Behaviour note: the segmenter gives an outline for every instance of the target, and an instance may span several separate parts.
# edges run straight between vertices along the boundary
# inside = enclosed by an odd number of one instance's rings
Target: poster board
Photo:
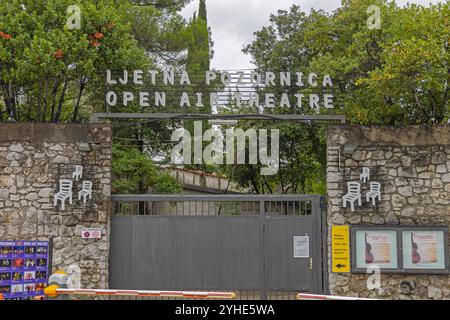
[[[44,295],[43,291],[48,282],[49,250],[50,246],[48,241],[0,241],[0,291],[4,296],[5,300],[31,300],[38,296],[43,297]]]
[[[351,226],[351,240],[352,252],[351,261],[353,273],[365,273],[369,267],[379,266],[381,272],[390,273],[408,273],[431,274],[449,274],[448,251],[448,227],[403,226],[395,227],[369,226]]]
[[[419,229],[403,230],[401,233],[402,237],[403,249],[402,253],[403,259],[403,269],[407,272],[413,273],[416,272],[426,273],[428,271],[444,271],[448,270],[448,233],[444,230],[440,229],[436,230],[424,229]]]
[[[399,245],[398,236],[396,230],[388,229],[374,229],[370,228],[355,230],[352,227],[352,266],[353,271],[366,271],[368,267],[377,266],[382,270],[398,271],[400,267],[398,254],[399,250]]]

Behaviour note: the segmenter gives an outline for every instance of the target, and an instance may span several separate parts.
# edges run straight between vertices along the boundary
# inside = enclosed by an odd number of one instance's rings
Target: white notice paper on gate
[[[310,257],[309,246],[309,236],[294,236],[293,238],[294,258],[308,258]]]

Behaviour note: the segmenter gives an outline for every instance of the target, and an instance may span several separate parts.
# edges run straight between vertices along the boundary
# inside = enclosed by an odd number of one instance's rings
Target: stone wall
[[[109,214],[111,169],[111,128],[106,125],[94,125],[88,124],[76,125],[30,124],[2,124],[0,126],[0,240],[46,240],[53,239],[53,271],[60,268],[65,269],[70,265],[75,264],[81,268],[81,280],[83,288],[108,288],[108,271],[110,220]],[[73,205],[66,201],[66,207],[63,212],[59,206],[53,207],[53,196],[59,189],[58,183],[61,177],[74,180]],[[93,199],[85,204],[77,199],[82,180],[89,180],[93,182]],[[86,240],[81,238],[82,227],[101,227],[103,238]],[[72,177],[75,164],[84,166],[83,178],[76,182]],[[89,143],[91,151],[82,151],[78,143]]]
[[[345,126],[331,126],[328,131],[327,167],[328,227],[331,235],[331,226],[347,224],[352,225],[401,225],[450,226],[450,126],[434,127],[417,126],[399,127],[367,127]],[[366,297],[375,297],[391,299],[450,299],[450,276],[444,275],[381,274],[381,289],[367,290],[366,284],[367,274],[343,274],[333,273],[329,270],[329,282],[331,294]],[[351,212],[349,205],[345,210],[342,205],[342,197],[346,190],[346,182],[358,179],[363,166],[371,168],[371,180],[380,182],[382,187],[382,201],[374,207],[363,200],[363,207],[355,207],[355,212]],[[348,155],[343,155],[342,151],[345,144],[354,144],[357,148]],[[329,256],[331,253],[330,236],[328,240]],[[341,150],[341,164],[339,167],[339,150]]]

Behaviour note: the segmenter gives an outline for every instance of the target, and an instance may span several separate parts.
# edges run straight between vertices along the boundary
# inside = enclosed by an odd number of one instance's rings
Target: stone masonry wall
[[[109,211],[110,201],[111,157],[111,128],[106,125],[90,125],[19,124],[3,123],[0,126],[0,240],[46,240],[53,239],[53,271],[60,268],[64,270],[73,263],[81,268],[81,282],[83,288],[108,288],[108,270],[110,223]],[[53,196],[59,189],[58,183],[61,178],[72,179],[74,182],[72,206],[67,200],[65,211],[53,206]],[[93,182],[93,199],[85,204],[78,200],[78,192],[81,188],[81,180],[89,180]],[[82,227],[101,227],[103,238],[86,240],[81,238]],[[84,166],[83,178],[77,182],[71,177],[76,165]],[[80,151],[78,143],[90,143],[90,151]]]
[[[450,126],[434,127],[417,126],[397,127],[365,127],[343,125],[328,128],[327,168],[328,226],[330,235],[332,225],[401,225],[450,226]],[[369,274],[344,274],[332,273],[330,265],[329,277],[330,294],[365,297],[375,297],[389,299],[450,299],[450,275],[381,274],[381,288],[368,291],[366,283]],[[356,206],[352,213],[349,206],[342,208],[342,197],[347,191],[347,181],[358,180],[363,166],[371,168],[371,181],[381,182],[382,201],[374,207],[370,204],[366,204],[364,198],[362,207]],[[357,147],[351,155],[342,155],[344,144],[352,144]],[[329,261],[331,261],[331,244],[329,235],[328,242]],[[341,150],[341,166],[339,169],[339,150]],[[363,185],[363,195],[365,190]]]

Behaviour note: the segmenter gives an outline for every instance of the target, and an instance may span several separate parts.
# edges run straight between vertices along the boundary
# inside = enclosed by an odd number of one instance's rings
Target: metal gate
[[[296,292],[326,293],[326,235],[324,199],[317,195],[254,196],[250,195],[113,195],[111,244],[110,255],[110,288],[117,289],[199,290],[237,290],[239,298],[266,299],[292,299]]]

